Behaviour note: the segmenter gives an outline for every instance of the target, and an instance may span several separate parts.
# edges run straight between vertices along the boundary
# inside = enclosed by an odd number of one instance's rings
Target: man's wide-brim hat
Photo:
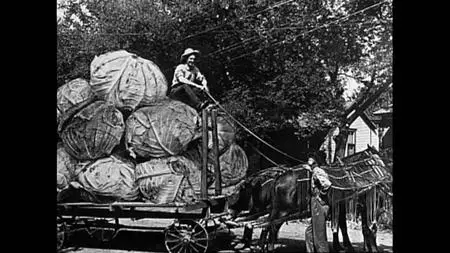
[[[179,61],[183,63],[187,57],[193,54],[199,55],[200,53],[200,51],[192,49],[193,48],[187,48],[181,56]]]

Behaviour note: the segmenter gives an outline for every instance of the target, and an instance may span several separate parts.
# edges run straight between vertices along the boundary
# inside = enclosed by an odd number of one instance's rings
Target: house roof
[[[364,113],[363,113],[358,117],[361,117],[364,122],[373,130],[375,131],[377,128],[377,126],[375,124],[369,117],[366,113],[365,111]],[[356,119],[354,120],[348,124],[351,125]]]
[[[390,105],[386,108],[383,108],[378,110],[372,113],[375,115],[379,115],[392,113],[393,111],[393,109],[392,104]]]

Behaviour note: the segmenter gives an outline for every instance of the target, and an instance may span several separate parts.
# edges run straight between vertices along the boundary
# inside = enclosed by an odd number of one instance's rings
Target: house
[[[387,107],[388,108],[383,108],[373,112],[374,118],[374,120],[377,124],[379,128],[380,148],[381,149],[392,148],[393,127],[392,120],[393,108],[392,104]]]
[[[367,149],[368,144],[378,150],[379,150],[379,138],[378,129],[374,122],[370,119],[368,115],[364,112],[359,116],[349,123],[349,132],[346,143],[344,156],[352,155],[353,154]]]

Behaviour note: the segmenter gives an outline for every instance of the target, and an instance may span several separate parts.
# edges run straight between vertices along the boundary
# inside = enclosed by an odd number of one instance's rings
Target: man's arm
[[[207,81],[204,75],[199,71],[198,70],[197,76],[197,80],[200,81],[205,90],[209,92],[208,86],[207,85]]]
[[[184,70],[185,66],[181,65],[178,65],[176,69],[175,68],[174,78],[177,82],[187,84],[194,87],[201,89],[203,89],[203,86],[197,84],[191,81],[186,78],[185,79],[185,74]]]
[[[184,77],[183,76],[179,76],[178,79],[179,82],[187,84],[195,87],[200,89],[204,89],[205,87],[206,86],[199,85],[195,83],[190,81]]]
[[[331,186],[332,183],[331,182],[328,177],[328,174],[322,169],[318,167],[317,166],[314,170],[313,175],[313,179],[317,181],[320,185],[323,191],[327,191]]]

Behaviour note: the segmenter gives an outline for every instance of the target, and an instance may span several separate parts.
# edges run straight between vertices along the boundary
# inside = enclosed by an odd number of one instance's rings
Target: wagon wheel
[[[112,241],[115,237],[117,233],[117,230],[110,228],[99,228],[97,229],[92,229],[90,233],[91,237],[94,237],[98,242],[103,243],[107,243]]]
[[[117,223],[114,228],[108,227],[101,227],[104,226],[109,222],[106,220],[98,220],[97,223],[100,227],[96,227],[94,223],[94,228],[90,227],[90,225],[86,222],[85,221],[86,227],[86,229],[89,235],[97,240],[98,242],[103,243],[107,243],[112,241],[116,236],[118,232],[118,227]]]
[[[205,218],[206,219],[201,219],[199,220],[199,224],[204,227],[207,231],[209,236],[209,239],[213,240],[216,238],[217,234],[217,230],[218,226],[217,222],[213,219]]]
[[[202,253],[206,252],[208,246],[208,242],[209,238],[206,229],[200,224],[192,220],[180,220],[175,222],[165,230],[165,246],[169,253]]]
[[[65,239],[65,231],[66,227],[64,223],[60,224],[57,224],[57,251],[58,251],[62,250],[64,245]]]

